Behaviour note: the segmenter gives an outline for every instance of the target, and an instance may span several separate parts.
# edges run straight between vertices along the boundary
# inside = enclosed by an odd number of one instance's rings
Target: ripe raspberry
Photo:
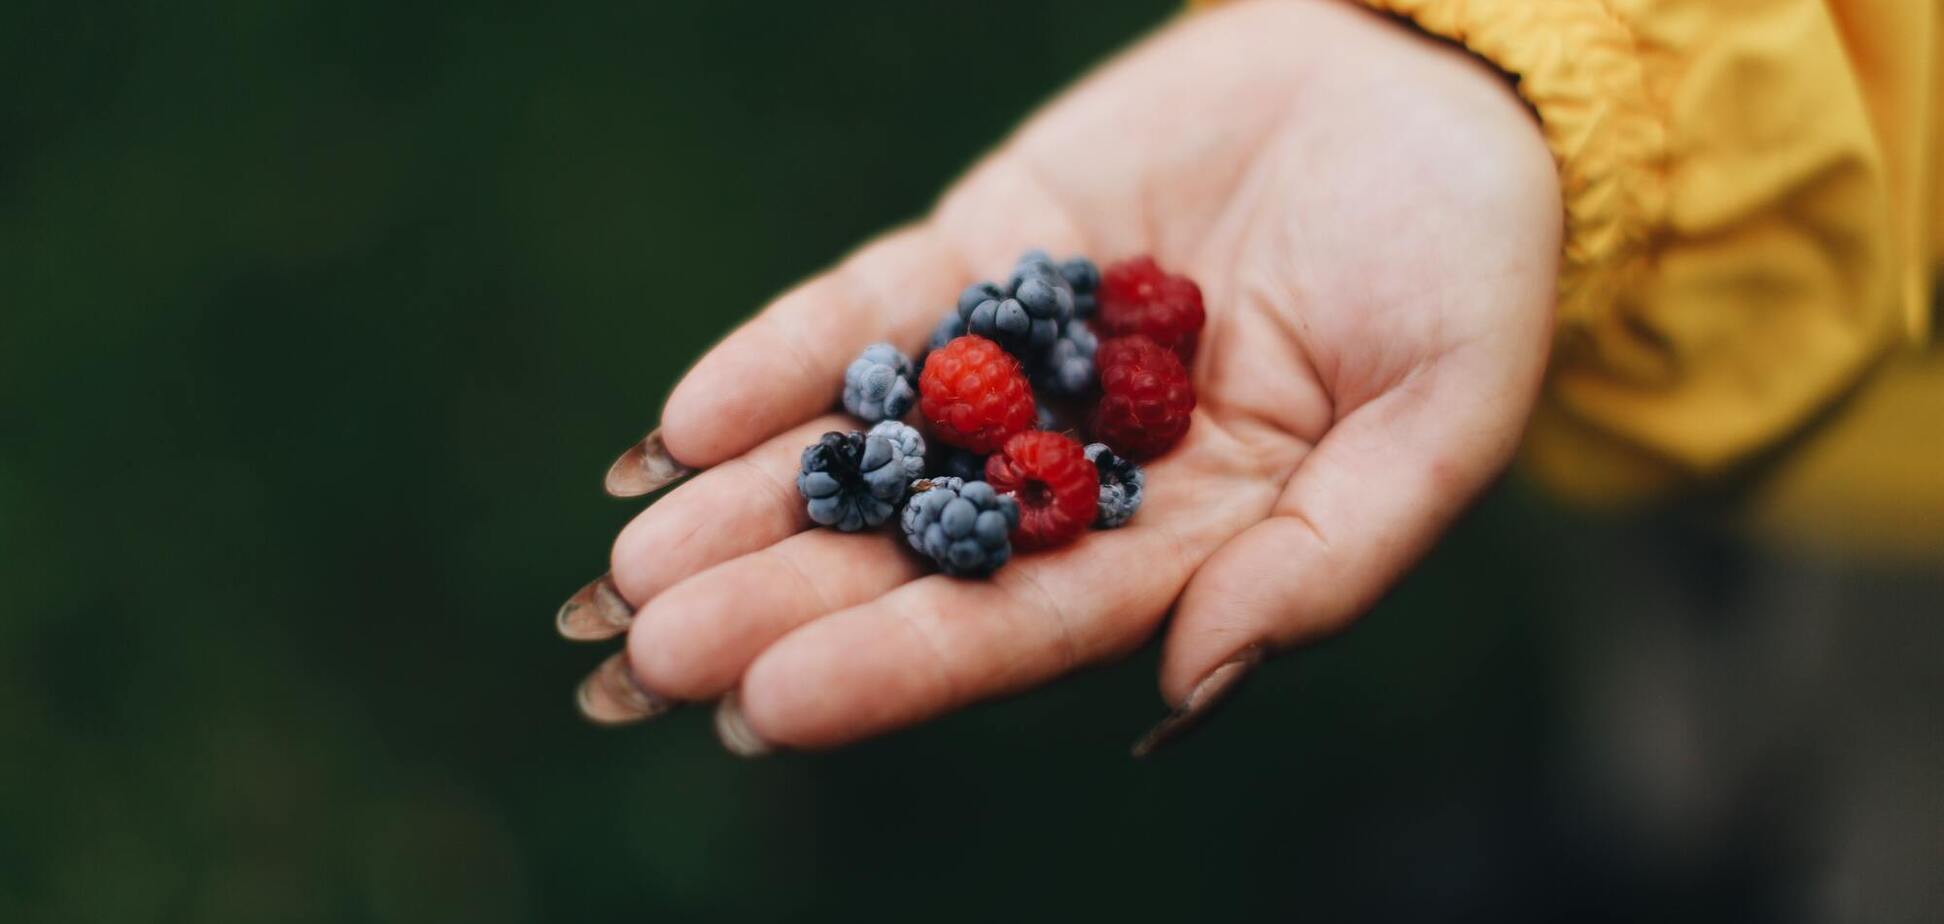
[[[986,479],[997,491],[1011,495],[1018,503],[1022,512],[1013,540],[1023,549],[1047,548],[1068,542],[1085,532],[1097,516],[1099,480],[1096,466],[1087,459],[1083,447],[1069,436],[1043,431],[1032,431],[1015,435],[987,460]]]
[[[992,341],[970,334],[956,339],[928,355],[920,380],[920,410],[942,442],[981,453],[994,451],[1012,435],[1033,428],[1036,416],[1034,397],[1019,362]]]
[[[1136,335],[1103,340],[1096,355],[1103,394],[1092,421],[1093,436],[1120,454],[1139,460],[1156,456],[1175,445],[1187,431],[1196,398],[1186,370],[1177,356],[1144,336]]]
[[[1185,363],[1192,362],[1205,319],[1203,299],[1199,287],[1187,277],[1165,273],[1150,257],[1139,257],[1110,265],[1103,273],[1097,294],[1098,307],[1097,332],[1102,339],[1142,333],[1173,352]]]

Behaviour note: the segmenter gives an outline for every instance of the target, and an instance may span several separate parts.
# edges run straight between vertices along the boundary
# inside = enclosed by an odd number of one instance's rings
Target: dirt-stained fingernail
[[[657,717],[671,710],[676,703],[642,689],[634,679],[628,666],[625,652],[617,652],[606,660],[584,679],[577,690],[576,699],[579,710],[590,721],[606,725],[627,724]]]
[[[579,590],[560,607],[556,615],[556,628],[561,637],[575,641],[595,641],[608,639],[627,631],[633,621],[634,609],[617,591],[610,574],[603,574]]]
[[[621,455],[610,467],[605,477],[604,487],[607,493],[616,497],[633,497],[652,493],[690,474],[693,470],[676,461],[668,452],[657,428]]]
[[[740,757],[751,758],[764,756],[772,752],[772,747],[759,736],[751,727],[741,709],[738,691],[731,691],[719,702],[715,716],[715,727],[719,740],[727,751]]]
[[[1144,758],[1160,747],[1178,738],[1198,725],[1234,692],[1264,659],[1265,649],[1260,644],[1249,646],[1213,670],[1198,683],[1174,710],[1139,739],[1130,750],[1134,758]]]

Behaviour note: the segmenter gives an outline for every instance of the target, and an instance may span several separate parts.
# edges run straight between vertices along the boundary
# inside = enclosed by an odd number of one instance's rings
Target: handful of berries
[[[1003,285],[983,281],[968,287],[936,328],[927,351],[916,363],[888,343],[871,344],[846,370],[841,399],[847,411],[873,425],[867,432],[829,433],[805,450],[797,484],[814,522],[849,532],[880,526],[896,513],[908,543],[953,576],[986,576],[1010,559],[1014,550],[1048,549],[1075,540],[1090,527],[1115,528],[1127,522],[1140,506],[1146,479],[1136,462],[1160,456],[1185,437],[1196,400],[1188,371],[1206,317],[1199,287],[1186,277],[1168,274],[1146,256],[1100,268],[1083,257],[1057,263],[1037,249],[1023,256]],[[1067,432],[1055,432],[1063,413],[1084,425],[1096,442],[1084,446]],[[926,434],[902,421],[913,399],[933,442],[944,444],[928,456]]]

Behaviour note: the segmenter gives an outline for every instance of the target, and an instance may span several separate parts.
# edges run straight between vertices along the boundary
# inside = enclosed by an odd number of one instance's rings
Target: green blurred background
[[[1498,491],[1351,637],[1276,663],[1204,734],[1145,764],[1125,748],[1160,712],[1152,651],[1037,692],[837,753],[739,762],[718,750],[704,709],[618,732],[579,722],[569,692],[605,652],[555,639],[553,608],[604,565],[609,538],[639,507],[600,495],[605,463],[652,423],[666,391],[697,353],[776,291],[909,216],[1040,99],[1172,13],[1172,2],[919,4],[30,3],[0,12],[0,581],[0,921],[466,921],[1312,917],[1316,919],[1626,918],[1647,908],[1762,918],[1772,866],[1739,852],[1666,871],[1639,857],[1558,783],[1576,718],[1558,706],[1557,636],[1581,579],[1560,535],[1586,532],[1513,487]]]

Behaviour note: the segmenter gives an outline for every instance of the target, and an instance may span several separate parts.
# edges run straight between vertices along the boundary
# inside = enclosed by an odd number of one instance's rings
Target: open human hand
[[[1202,714],[1262,657],[1340,630],[1370,607],[1509,460],[1534,401],[1546,362],[1561,215],[1556,175],[1536,123],[1501,75],[1460,51],[1337,0],[1255,0],[1181,18],[1063,94],[952,187],[927,218],[882,237],[778,299],[704,356],[666,402],[659,429],[615,464],[610,492],[646,494],[691,468],[700,472],[639,515],[615,540],[610,571],[562,607],[562,632],[579,639],[627,634],[627,645],[582,684],[581,708],[602,722],[646,718],[678,702],[721,700],[717,727],[732,750],[829,747],[901,727],[1131,652],[1157,631],[1170,611],[1159,685],[1175,712],[1142,749]],[[1201,283],[1209,316],[1193,371],[1199,402],[1187,439],[1148,467],[1147,501],[1131,524],[1052,551],[1021,555],[987,581],[929,574],[920,559],[887,537],[812,529],[794,483],[800,451],[824,432],[855,426],[831,411],[845,365],[875,339],[916,349],[969,281],[1000,274],[1029,247],[1112,260],[1144,253]]]

